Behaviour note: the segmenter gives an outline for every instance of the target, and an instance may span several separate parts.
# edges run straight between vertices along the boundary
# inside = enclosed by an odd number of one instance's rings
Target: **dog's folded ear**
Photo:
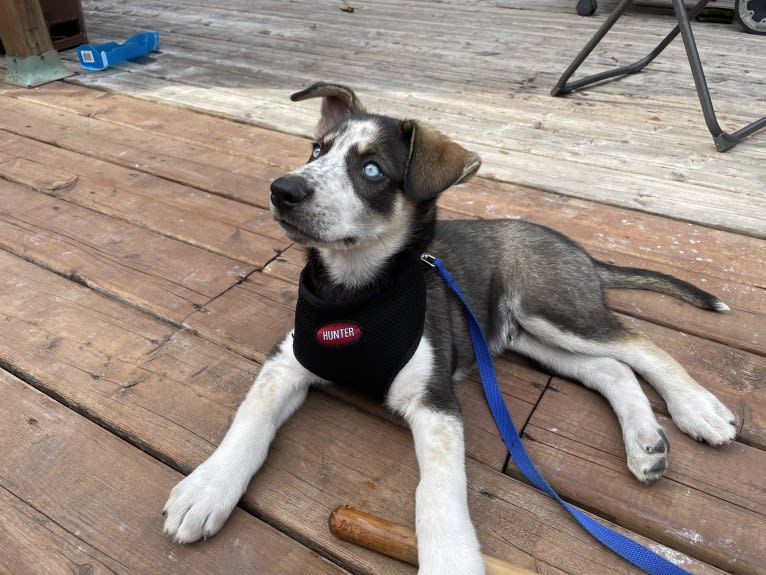
[[[443,191],[451,186],[469,180],[478,170],[482,162],[478,155],[465,149],[433,128],[413,120],[403,120],[401,124],[402,131],[410,140],[409,158],[403,184],[404,193],[416,202],[434,199]]]
[[[299,101],[319,97],[323,98],[319,122],[315,128],[315,135],[318,137],[334,127],[350,114],[366,112],[365,108],[352,90],[342,85],[319,82],[307,88],[291,95],[291,101]]]

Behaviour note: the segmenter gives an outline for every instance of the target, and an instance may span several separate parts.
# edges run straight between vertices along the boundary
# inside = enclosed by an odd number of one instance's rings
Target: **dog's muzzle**
[[[293,175],[285,175],[275,180],[271,185],[271,202],[282,214],[294,208],[312,195],[313,190],[303,177]]]

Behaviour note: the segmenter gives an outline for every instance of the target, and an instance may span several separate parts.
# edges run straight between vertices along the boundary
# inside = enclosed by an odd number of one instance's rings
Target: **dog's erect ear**
[[[433,128],[411,120],[405,120],[400,123],[405,136],[409,135],[410,146],[408,162],[403,185],[404,193],[416,202],[434,199],[443,191],[451,186],[468,180],[477,172],[481,164],[479,156],[463,148]]]
[[[319,122],[315,128],[315,135],[318,137],[334,127],[350,114],[365,112],[365,108],[351,89],[341,85],[318,82],[308,88],[291,95],[291,101],[300,101],[312,98],[322,97],[321,113]]]

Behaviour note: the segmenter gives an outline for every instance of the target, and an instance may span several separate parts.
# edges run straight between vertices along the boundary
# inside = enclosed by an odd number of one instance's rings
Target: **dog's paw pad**
[[[663,475],[667,467],[667,459],[670,448],[668,440],[663,430],[658,427],[648,430],[638,431],[626,438],[626,451],[628,467],[633,475],[640,481],[646,483],[655,481]]]
[[[736,438],[736,419],[731,411],[712,394],[706,390],[702,389],[692,394],[688,395],[668,406],[672,418],[677,427],[690,436],[699,441],[703,441],[714,446],[724,445]]]
[[[645,446],[644,451],[649,454],[667,454],[669,451],[669,442],[665,433],[663,429],[659,428],[658,427],[657,431],[659,438],[654,444]]]

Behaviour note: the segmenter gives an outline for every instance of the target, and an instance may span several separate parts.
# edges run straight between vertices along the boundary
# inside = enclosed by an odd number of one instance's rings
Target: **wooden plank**
[[[229,409],[241,399],[257,373],[258,366],[182,332],[170,325],[150,317],[78,284],[0,251],[0,267],[3,279],[0,285],[0,302],[4,328],[0,336],[0,365],[8,366],[67,405],[76,405],[78,411],[109,422],[108,427],[120,428],[122,436],[138,437],[141,433],[164,440],[166,456],[172,459],[191,449],[210,450],[212,434],[223,428],[208,428],[217,405],[212,401],[204,410],[193,399],[205,394]],[[180,413],[199,420],[200,432],[184,437],[169,432],[169,418]],[[225,415],[217,425],[225,427]],[[124,403],[128,397],[134,397],[128,405]]]
[[[208,304],[205,308],[187,318],[185,327],[197,333],[203,334],[213,342],[262,363],[275,344],[279,343],[293,327],[295,304],[297,300],[297,285],[262,273],[254,273],[243,282]]]
[[[549,193],[532,188],[496,182],[482,178],[476,178],[464,185],[454,187],[441,196],[440,205],[450,210],[472,216],[492,219],[503,218],[529,219],[556,228],[584,244],[615,252],[641,256],[648,259],[699,273],[729,278],[734,277],[742,283],[758,283],[766,280],[766,270],[759,265],[766,250],[766,242],[755,238],[709,228],[702,225],[679,222],[635,211]],[[707,257],[705,252],[714,253],[720,251],[720,257]]]
[[[0,173],[4,178],[36,190],[54,195],[76,204],[180,240],[205,249],[261,268],[290,243],[276,227],[268,210],[244,203],[219,197],[204,191],[132,169],[126,168],[101,160],[0,130]],[[267,189],[268,183],[262,183],[263,189]]]
[[[146,172],[193,187],[260,207],[268,207],[268,193],[253,194],[253,180],[258,177],[277,177],[281,172],[261,163],[255,158],[244,158],[215,152],[203,147],[128,130],[116,130],[109,123],[52,109],[19,99],[0,98],[0,112],[5,118],[3,128],[9,132],[51,144],[89,156],[93,156],[141,172]]]
[[[301,271],[305,264],[305,252],[303,248],[296,244],[283,251],[266,266],[263,270],[264,273],[274,276],[297,285]]]
[[[0,514],[4,527],[0,534],[0,544],[3,548],[2,569],[12,573],[43,572],[110,573],[210,573],[214,572],[303,573],[339,574],[347,572],[241,510],[236,510],[219,537],[203,545],[189,546],[178,545],[163,536],[160,511],[168,491],[182,476],[171,469],[0,369],[0,386],[3,395],[0,440],[3,456],[0,466]]]
[[[111,123],[125,130],[145,132],[207,148],[226,154],[248,158],[256,158],[260,162],[287,168],[298,166],[307,160],[310,143],[302,139],[213,115],[178,107],[162,106],[162,113],[158,114],[158,104],[118,94],[99,91],[75,84],[59,82],[45,85],[32,92],[8,86],[3,94],[7,96],[44,105],[48,107],[78,114]]]
[[[700,222],[709,226],[762,238],[766,237],[762,201],[755,190],[750,194],[722,194],[721,192],[679,182],[665,181],[652,174],[646,175],[631,174],[599,165],[573,163],[565,159],[549,158],[527,158],[520,152],[504,150],[499,151],[483,144],[476,143],[470,147],[484,159],[485,165],[502,163],[519,168],[528,177],[518,177],[512,169],[485,171],[481,174],[487,177],[556,192],[567,195],[667,216],[676,219],[692,222]],[[753,170],[753,178],[760,179],[760,170]],[[684,198],[695,197],[695,203],[685,202]],[[535,167],[539,170],[535,178]],[[544,170],[540,169],[541,164],[545,166]]]
[[[665,477],[649,488],[638,483],[625,471],[624,450],[615,417],[606,403],[578,385],[556,379],[533,416],[526,430],[528,451],[562,496],[587,508],[608,499],[616,522],[733,573],[752,574],[761,573],[766,545],[766,505],[763,470],[766,465],[766,452],[738,443],[717,450],[698,443],[679,432],[667,418],[661,418],[672,444],[670,466]]]
[[[0,187],[0,247],[64,276],[179,324],[189,315],[252,272],[253,268],[178,241],[68,203],[45,194],[34,192],[13,184],[7,183]]]

